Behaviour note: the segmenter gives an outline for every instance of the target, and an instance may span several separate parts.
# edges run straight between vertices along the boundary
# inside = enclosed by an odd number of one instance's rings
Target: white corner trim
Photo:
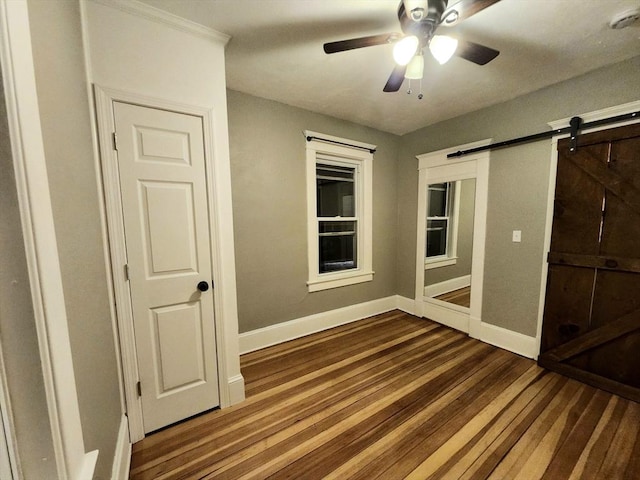
[[[471,284],[471,275],[466,275],[459,277],[450,279],[445,281],[430,285],[424,287],[424,296],[431,297],[437,296],[470,286]]]
[[[500,327],[483,322],[480,322],[480,335],[479,340],[484,342],[509,351],[528,358],[537,359],[538,354],[537,349],[537,338],[529,336]]]
[[[94,449],[93,451],[86,453],[83,459],[83,461],[77,476],[78,479],[87,480],[92,480],[94,477],[95,466],[97,462],[99,451]]]
[[[127,480],[129,477],[129,473],[132,449],[132,445],[129,439],[129,435],[128,420],[126,415],[122,415],[114,455],[112,466],[111,480]]]
[[[198,23],[186,19],[147,4],[134,0],[91,0],[91,1],[115,8],[127,13],[135,15],[148,20],[166,25],[177,30],[216,41],[224,45],[228,43],[231,37],[229,35],[222,33]]]
[[[244,354],[331,328],[349,323],[365,318],[390,311],[396,309],[396,296],[388,297],[345,307],[307,316],[240,334],[240,353]]]
[[[396,308],[406,313],[419,316],[417,312],[415,300],[400,295],[396,295],[395,298]]]
[[[23,478],[18,452],[16,435],[13,420],[11,402],[8,389],[2,344],[0,341],[0,478],[15,479]]]
[[[229,393],[229,405],[234,405],[241,402],[245,400],[245,388],[244,379],[242,375],[236,375],[228,379],[228,387],[227,389]]]
[[[85,453],[65,306],[42,135],[33,61],[27,3],[2,0],[0,4],[0,58],[2,69],[11,147],[15,172],[18,199],[36,329],[55,460],[58,476],[66,479],[91,478],[97,452]]]

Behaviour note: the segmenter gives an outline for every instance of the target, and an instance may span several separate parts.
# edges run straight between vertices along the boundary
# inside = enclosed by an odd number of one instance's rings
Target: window
[[[372,164],[373,156],[368,149],[374,150],[375,146],[306,131],[304,135],[318,138],[307,142],[307,162],[309,274],[308,287],[311,292],[373,280],[372,261],[372,230],[371,226],[372,212]],[[342,144],[330,143],[331,139]]]
[[[428,205],[426,233],[426,253],[425,268],[433,268],[455,264],[456,260],[457,213],[459,203],[456,186],[457,182],[447,182],[428,185]]]

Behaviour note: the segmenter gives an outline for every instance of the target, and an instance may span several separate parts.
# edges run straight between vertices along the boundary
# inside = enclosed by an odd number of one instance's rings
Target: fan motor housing
[[[447,0],[429,0],[427,14],[421,21],[415,21],[407,16],[404,2],[401,1],[398,10],[398,18],[403,32],[407,35],[414,35],[419,38],[422,44],[426,44],[434,33],[441,20],[443,14],[447,6]]]

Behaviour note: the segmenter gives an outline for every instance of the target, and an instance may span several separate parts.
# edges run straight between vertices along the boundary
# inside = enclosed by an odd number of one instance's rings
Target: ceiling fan
[[[397,64],[383,89],[386,92],[397,92],[405,79],[422,79],[424,68],[423,50],[427,47],[439,63],[445,64],[454,54],[464,59],[483,66],[498,56],[499,51],[489,47],[472,42],[458,39],[448,36],[434,34],[439,26],[451,27],[501,0],[461,0],[449,6],[449,0],[401,0],[397,13],[402,33],[389,33],[324,43],[324,52],[330,54],[360,48],[391,43],[395,43],[394,50],[394,58]]]

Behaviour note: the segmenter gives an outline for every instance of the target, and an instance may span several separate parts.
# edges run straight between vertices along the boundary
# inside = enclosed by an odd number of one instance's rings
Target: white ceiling
[[[329,115],[397,134],[403,134],[431,124],[501,102],[610,64],[640,55],[640,21],[625,29],[612,30],[607,25],[615,14],[640,7],[640,0],[502,0],[452,28],[441,27],[437,32],[454,35],[500,50],[500,55],[490,64],[479,66],[455,57],[443,67],[425,54],[424,99],[418,100],[416,83],[412,95],[407,95],[406,82],[398,93],[384,93],[382,89],[394,65],[391,44],[326,55],[321,46],[326,42],[388,32],[400,32],[396,11],[400,0],[143,0],[148,4],[232,36],[226,51],[227,86],[231,89]]]

